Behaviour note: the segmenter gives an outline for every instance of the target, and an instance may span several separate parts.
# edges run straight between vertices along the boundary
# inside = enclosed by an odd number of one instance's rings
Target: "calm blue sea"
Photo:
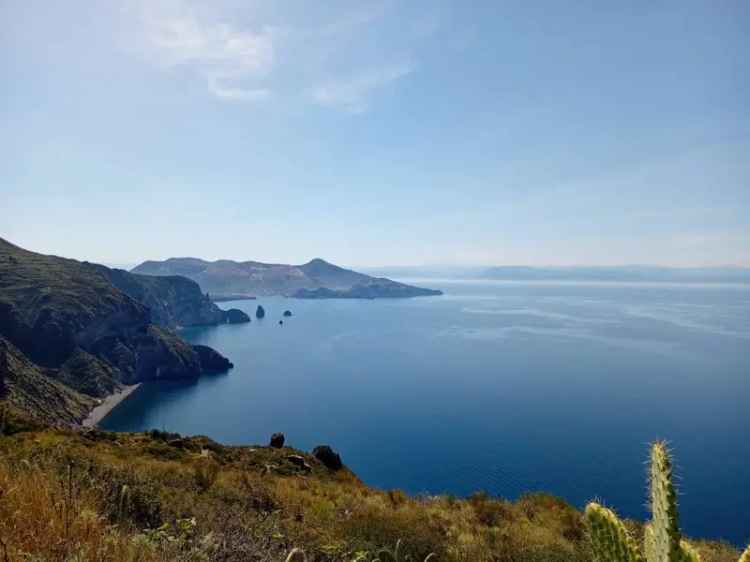
[[[272,432],[284,431],[291,446],[308,450],[319,444],[330,444],[367,484],[417,493],[466,495],[477,489],[512,499],[527,491],[547,490],[580,506],[596,496],[625,516],[645,518],[647,444],[655,438],[667,438],[674,448],[681,495],[683,529],[690,535],[726,539],[740,545],[750,538],[750,286],[703,285],[419,281],[422,285],[445,290],[445,296],[402,300],[301,300],[269,298],[223,304],[253,313],[258,303],[266,307],[266,319],[249,324],[185,330],[186,338],[217,348],[236,364],[227,375],[203,377],[194,384],[146,384],[103,422],[106,429],[131,431],[158,428],[188,434],[203,434],[230,444],[266,443]],[[286,308],[295,315],[278,324]]]

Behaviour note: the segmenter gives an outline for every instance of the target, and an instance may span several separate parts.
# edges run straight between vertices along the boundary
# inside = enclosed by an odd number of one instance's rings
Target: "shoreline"
[[[91,428],[95,427],[118,405],[127,398],[140,387],[142,383],[124,386],[121,390],[107,396],[95,407],[91,411],[85,419],[81,423],[81,427],[86,428]]]

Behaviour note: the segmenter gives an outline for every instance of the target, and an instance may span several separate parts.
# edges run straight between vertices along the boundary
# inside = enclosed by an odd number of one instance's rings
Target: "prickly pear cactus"
[[[630,536],[624,525],[612,511],[592,501],[586,506],[585,517],[590,533],[595,557],[598,562],[641,562],[642,559],[637,546]]]
[[[682,548],[677,507],[676,494],[672,481],[672,465],[670,456],[663,442],[657,442],[652,445],[651,454],[650,479],[650,493],[652,517],[653,542],[650,562],[683,562],[685,556]]]
[[[650,462],[650,495],[653,520],[644,526],[644,552],[646,562],[702,562],[699,553],[687,542],[682,540],[679,528],[676,494],[672,481],[672,462],[664,442],[657,442],[652,445]],[[624,526],[614,513],[592,501],[586,508],[585,516],[589,527],[593,549],[598,562],[643,561],[637,547],[628,534]],[[749,546],[738,562],[750,562],[750,548]]]

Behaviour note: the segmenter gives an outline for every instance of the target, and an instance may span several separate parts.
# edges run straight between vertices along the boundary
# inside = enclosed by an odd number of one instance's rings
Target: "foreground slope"
[[[132,273],[160,276],[169,275],[182,275],[194,280],[215,299],[231,297],[280,295],[304,298],[394,298],[439,295],[440,291],[411,286],[384,278],[373,277],[337,266],[321,259],[314,259],[303,265],[270,264],[252,261],[239,262],[228,260],[221,260],[210,262],[194,258],[172,258],[164,261],[147,261],[133,269]]]
[[[420,562],[433,552],[437,561],[562,562],[594,562],[581,513],[560,499],[544,494],[530,494],[514,502],[477,494],[465,500],[445,496],[411,497],[399,491],[380,491],[365,486],[348,469],[329,470],[313,456],[290,448],[250,447],[224,447],[204,437],[188,438],[156,431],[147,434],[77,433],[19,426],[13,419],[0,439],[0,559],[10,560],[143,561],[283,561],[292,548],[304,548],[309,561],[357,561],[391,560],[378,550],[402,541],[401,555]],[[738,554],[732,547],[699,541],[692,544],[702,553],[704,562],[736,562]],[[643,527],[633,522],[627,524],[639,536]]]

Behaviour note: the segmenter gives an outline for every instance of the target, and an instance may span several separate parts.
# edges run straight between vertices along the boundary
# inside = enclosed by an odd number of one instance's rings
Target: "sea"
[[[442,296],[405,299],[347,300],[302,300],[279,297],[221,303],[222,308],[238,307],[254,317],[250,324],[183,329],[181,334],[191,342],[212,346],[231,359],[235,367],[225,374],[204,376],[191,383],[146,383],[101,422],[104,429],[123,431],[163,430],[208,436],[225,444],[266,444],[272,432],[284,432],[289,445],[305,451],[326,443],[340,453],[344,462],[368,485],[418,494],[467,496],[476,491],[511,499],[539,490],[559,496],[579,507],[596,498],[625,517],[648,519],[646,467],[649,443],[664,438],[674,453],[682,527],[687,536],[723,539],[740,546],[750,541],[750,285],[706,284],[545,282],[421,279],[416,284],[445,291]],[[265,307],[266,317],[259,321],[254,314],[257,305]]]

